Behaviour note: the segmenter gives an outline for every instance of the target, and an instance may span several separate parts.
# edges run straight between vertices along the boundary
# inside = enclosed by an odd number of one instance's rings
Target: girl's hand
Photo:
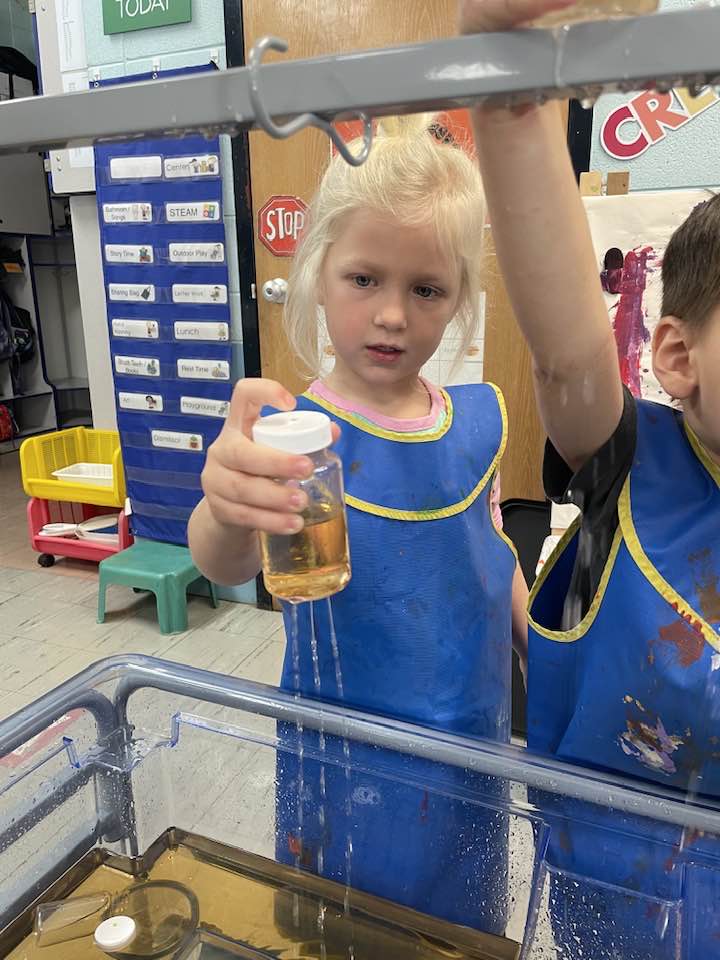
[[[309,477],[314,469],[309,457],[293,455],[256,444],[252,439],[252,428],[263,406],[268,405],[283,411],[290,411],[296,407],[295,398],[277,382],[264,379],[247,378],[239,382],[235,387],[228,416],[219,437],[209,448],[201,480],[206,502],[215,520],[222,526],[243,528],[278,534],[294,534],[304,527],[301,512],[307,505],[307,497],[299,488],[274,481],[300,480]],[[334,439],[340,434],[338,428],[334,427]]]
[[[576,0],[458,0],[458,17],[459,33],[466,34],[505,31],[530,23],[548,13],[557,11],[573,5]]]

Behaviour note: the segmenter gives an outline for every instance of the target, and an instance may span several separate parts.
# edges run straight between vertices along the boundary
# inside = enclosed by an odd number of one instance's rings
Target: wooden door
[[[503,500],[518,498],[544,500],[541,471],[544,434],[537,412],[529,350],[517,326],[496,258],[492,237],[488,229],[484,252],[483,286],[486,294],[486,320],[483,376],[485,380],[495,383],[503,391],[507,409],[509,429],[508,442],[501,466],[501,495]]]
[[[288,56],[297,59],[372,47],[383,47],[406,42],[418,42],[440,36],[451,36],[454,29],[456,0],[432,0],[428,3],[408,4],[374,0],[244,0],[243,7],[246,54],[256,39],[268,33],[285,38],[289,44]],[[327,136],[310,129],[287,141],[272,140],[260,131],[250,134],[251,179],[255,224],[260,207],[272,196],[296,196],[309,203],[330,157],[330,146]],[[256,238],[255,246],[261,357],[263,374],[280,381],[294,392],[299,392],[308,385],[288,347],[282,324],[282,306],[265,302],[260,293],[263,283],[276,277],[287,278],[290,265],[289,259],[276,257]],[[277,55],[270,53],[266,59],[272,60]]]
[[[247,55],[254,41],[267,33],[282,37],[289,42],[288,57],[302,58],[366,48],[381,47],[451,36],[455,33],[456,0],[429,0],[423,3],[403,3],[374,0],[243,0],[244,31]],[[258,211],[271,196],[295,196],[309,202],[330,158],[329,140],[318,131],[308,130],[287,141],[274,141],[261,132],[250,133],[250,162],[253,205],[262,375],[278,380],[295,393],[305,389],[307,381],[290,350],[283,329],[282,306],[266,302],[261,295],[262,285],[271,278],[287,278],[291,260],[275,257],[257,238]],[[511,421],[511,441],[503,474],[503,496],[540,496],[540,453],[542,440],[532,398],[529,362],[509,308],[492,250],[487,260],[488,282],[486,349],[487,379],[496,379],[506,393]],[[525,356],[519,364],[508,359]]]
[[[507,499],[521,498],[537,500],[545,500],[541,466],[545,435],[537,412],[530,352],[517,326],[495,254],[490,230],[484,253],[483,283],[486,294],[486,318],[484,364],[483,373],[485,379],[498,385],[504,393],[508,412],[509,438],[501,469],[502,498]],[[564,103],[560,112],[564,131],[568,126],[568,104]]]

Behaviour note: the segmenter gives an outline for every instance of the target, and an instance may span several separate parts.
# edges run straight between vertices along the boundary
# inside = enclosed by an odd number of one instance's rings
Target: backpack
[[[20,365],[34,356],[36,344],[36,334],[31,322],[29,312],[15,305],[0,285],[0,360],[9,360],[9,368],[14,393],[22,392],[21,374]]]
[[[16,356],[20,362],[26,362],[34,355],[36,343],[36,335],[30,319],[30,313],[26,310],[13,305],[14,315],[11,320],[12,330]]]
[[[0,404],[0,442],[5,442],[13,439],[17,429],[14,419],[8,407],[4,404]]]
[[[13,331],[11,304],[1,287],[0,289],[0,361],[11,360],[15,355],[15,343]]]

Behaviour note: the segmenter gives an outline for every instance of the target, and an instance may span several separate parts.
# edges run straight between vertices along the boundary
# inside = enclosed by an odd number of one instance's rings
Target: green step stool
[[[123,585],[139,591],[146,590],[155,594],[160,631],[164,634],[186,631],[188,625],[187,614],[187,588],[198,579],[205,580],[193,562],[188,547],[156,541],[141,541],[102,561],[99,565],[98,624],[105,621],[105,600],[107,586],[112,583]],[[207,579],[212,605],[218,607],[216,585]]]

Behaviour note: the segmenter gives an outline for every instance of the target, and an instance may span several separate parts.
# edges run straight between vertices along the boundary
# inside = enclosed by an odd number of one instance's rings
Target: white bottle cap
[[[293,411],[293,412],[273,414],[257,421],[253,427],[253,440],[259,444],[294,454],[310,454],[330,446],[332,442],[331,422],[329,417],[322,413],[314,411]]]
[[[95,930],[94,939],[97,946],[105,952],[112,952],[123,948],[130,944],[136,934],[136,923],[131,917],[120,915],[105,919]]]

